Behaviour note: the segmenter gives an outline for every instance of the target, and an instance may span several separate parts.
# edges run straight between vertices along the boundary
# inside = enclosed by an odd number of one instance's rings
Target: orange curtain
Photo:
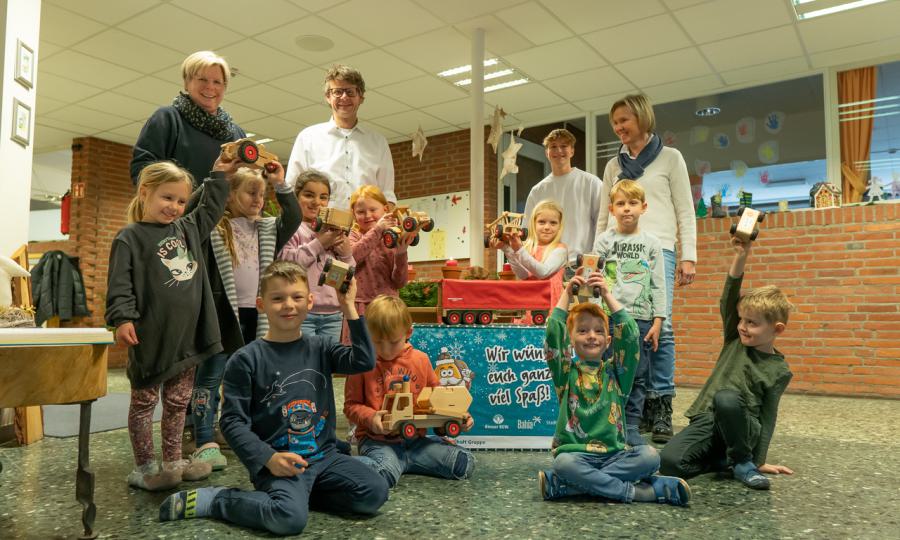
[[[873,118],[854,119],[853,116],[870,116],[872,111],[859,111],[874,106],[871,102],[876,96],[876,71],[874,66],[838,72],[838,95],[840,104],[848,103],[869,102],[851,106],[839,108],[841,114],[840,129],[840,147],[843,201],[847,203],[861,201],[867,185],[869,174],[869,166],[860,166],[856,163],[869,160],[872,135]]]

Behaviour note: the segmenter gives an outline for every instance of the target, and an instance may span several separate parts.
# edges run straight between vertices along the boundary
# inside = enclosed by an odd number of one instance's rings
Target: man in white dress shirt
[[[394,170],[390,150],[385,138],[372,128],[359,123],[357,112],[364,100],[365,84],[363,77],[357,70],[345,65],[333,65],[325,75],[325,97],[332,110],[332,117],[329,121],[307,127],[300,132],[293,147],[287,168],[286,182],[293,186],[300,173],[309,169],[316,169],[329,175],[331,187],[330,207],[348,208],[350,196],[359,186],[370,184],[379,187],[390,203],[397,203],[394,191]]]
[[[574,263],[578,254],[592,252],[596,226],[600,210],[600,198],[602,181],[596,176],[572,166],[571,161],[574,155],[575,136],[566,129],[554,129],[545,138],[543,142],[547,159],[551,166],[551,174],[535,185],[529,193],[525,206],[526,222],[530,222],[531,213],[536,205],[543,200],[548,199],[556,201],[563,209],[563,231],[561,241],[567,246],[570,264]]]

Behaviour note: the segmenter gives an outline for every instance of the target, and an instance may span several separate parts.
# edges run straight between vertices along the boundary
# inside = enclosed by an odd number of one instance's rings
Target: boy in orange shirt
[[[398,383],[408,376],[414,402],[424,387],[436,387],[440,385],[427,355],[407,342],[412,333],[412,318],[406,306],[398,297],[379,295],[366,308],[366,321],[377,355],[376,366],[372,371],[348,376],[345,388],[344,414],[350,422],[356,424],[356,436],[359,440],[359,453],[362,459],[384,477],[390,487],[394,487],[402,474],[409,473],[453,479],[465,479],[471,477],[476,459],[470,452],[440,437],[426,435],[426,430],[420,428],[418,437],[408,441],[396,434],[387,432],[382,424],[383,411],[379,411],[385,394],[393,383]],[[468,431],[474,423],[470,415],[466,420],[463,431]]]

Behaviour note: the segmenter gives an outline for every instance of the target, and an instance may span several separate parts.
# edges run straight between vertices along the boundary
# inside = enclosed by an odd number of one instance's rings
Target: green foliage
[[[414,281],[408,283],[399,290],[399,297],[406,303],[408,307],[436,307],[438,299],[439,282],[431,281]]]

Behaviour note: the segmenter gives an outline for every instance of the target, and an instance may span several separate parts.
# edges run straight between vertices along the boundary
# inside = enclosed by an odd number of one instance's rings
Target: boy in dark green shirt
[[[688,484],[680,478],[653,476],[659,465],[659,454],[649,444],[632,447],[625,444],[625,422],[623,410],[632,386],[639,359],[639,332],[636,323],[616,299],[600,273],[594,273],[586,280],[577,274],[567,286],[547,323],[545,355],[559,401],[559,412],[553,444],[554,459],[552,469],[539,472],[540,490],[545,500],[574,495],[589,495],[624,502],[656,502],[682,506],[687,505],[691,495]],[[577,304],[566,314],[573,295],[572,286],[577,283],[581,287],[599,288],[601,297],[610,308],[614,339],[608,335],[610,324],[602,308],[592,303]],[[604,362],[603,355],[612,340],[614,349],[612,358]]]
[[[724,332],[724,344],[712,373],[695,401],[685,414],[690,420],[689,426],[676,435],[661,452],[661,472],[688,477],[733,466],[733,477],[753,489],[770,489],[769,479],[761,473],[793,474],[788,467],[766,464],[767,451],[775,428],[779,400],[793,376],[782,354],[774,348],[775,338],[784,332],[790,311],[793,307],[782,292],[772,285],[755,289],[741,297],[740,292],[745,266],[752,244],[734,237],[730,240],[735,252],[720,303]]]

